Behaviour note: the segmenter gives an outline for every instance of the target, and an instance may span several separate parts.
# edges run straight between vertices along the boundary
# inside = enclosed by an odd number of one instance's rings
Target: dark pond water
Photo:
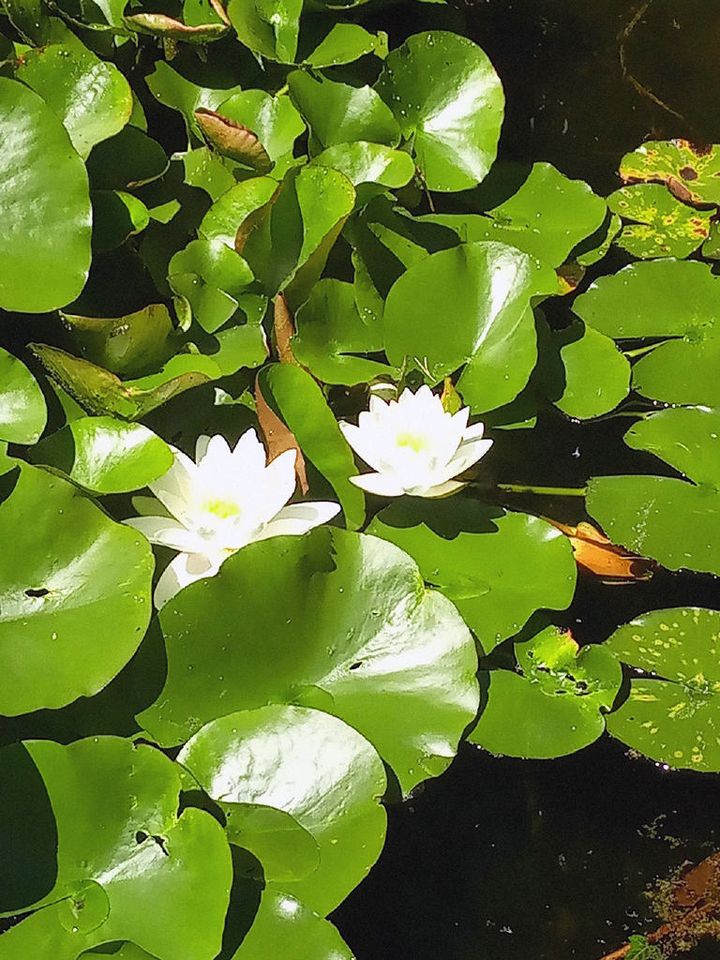
[[[431,783],[407,805],[391,808],[388,844],[378,866],[338,912],[335,919],[360,960],[597,960],[632,934],[657,926],[644,891],[657,878],[667,877],[686,860],[699,860],[720,847],[720,777],[663,771],[648,761],[631,759],[622,746],[606,738],[580,754],[551,762],[529,762],[494,758],[466,746],[445,776]],[[549,160],[567,175],[583,177],[604,193],[618,186],[615,170],[620,156],[648,137],[682,136],[702,142],[720,141],[717,53],[720,36],[720,5],[714,0],[657,0],[648,4],[623,0],[477,0],[454,12],[434,6],[398,8],[397,37],[431,26],[460,29],[473,37],[489,53],[505,84],[509,108],[500,151],[505,158],[522,161]],[[691,603],[720,608],[720,587],[711,578],[662,574],[650,584],[617,588],[583,585],[573,608],[562,616],[580,641],[601,641],[618,624],[646,609]],[[628,421],[615,427],[544,426],[528,443],[525,462],[499,463],[506,481],[540,480],[533,462],[542,450],[553,449],[556,459],[544,458],[543,483],[581,481],[594,472],[621,472],[619,436]],[[720,944],[707,942],[688,955],[693,960],[719,960]],[[546,513],[561,517],[564,504],[542,504]]]

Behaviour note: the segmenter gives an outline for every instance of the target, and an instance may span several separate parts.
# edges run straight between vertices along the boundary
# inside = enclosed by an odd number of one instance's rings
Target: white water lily
[[[160,608],[185,586],[199,579],[215,575],[226,558],[249,543],[282,535],[300,535],[333,518],[339,511],[339,505],[332,502],[304,502],[287,505],[296,488],[295,450],[287,450],[266,465],[265,450],[254,429],[249,429],[241,437],[232,451],[223,436],[201,436],[196,443],[196,463],[178,449],[174,451],[174,462],[170,469],[149,487],[157,498],[158,515],[132,518],[125,522],[144,534],[151,542],[179,551],[159,579],[154,596],[155,606]]]
[[[406,388],[398,399],[387,402],[376,396],[371,397],[369,410],[360,414],[357,426],[341,421],[340,427],[348,443],[363,460],[377,472],[350,477],[353,483],[369,492],[390,498],[406,494],[423,497],[440,497],[460,489],[465,484],[454,479],[482,457],[492,445],[493,440],[483,439],[484,425],[480,423],[468,426],[469,408],[465,407],[455,414],[446,413],[439,397],[433,394],[428,386],[422,386],[415,394]]]

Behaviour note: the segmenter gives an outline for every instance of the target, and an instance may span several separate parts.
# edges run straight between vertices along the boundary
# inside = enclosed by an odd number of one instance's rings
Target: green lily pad
[[[620,164],[620,176],[627,182],[658,182],[666,184],[679,199],[694,204],[720,204],[720,147],[716,145],[705,147],[696,146],[685,140],[679,139],[668,141],[648,141],[632,152],[625,155]]]
[[[87,168],[93,190],[122,190],[131,189],[151,182],[163,176],[169,165],[169,160],[162,146],[137,127],[129,125],[113,137],[98,144],[94,147],[87,161]]]
[[[720,410],[702,407],[668,409],[648,416],[634,424],[625,435],[624,440],[630,447],[654,454],[696,483],[720,487]]]
[[[76,483],[95,493],[104,494],[121,493],[140,489],[160,477],[173,465],[173,455],[168,445],[145,426],[116,420],[110,417],[83,417],[73,421],[40,444],[34,452],[34,461],[61,469]]]
[[[312,290],[309,298],[297,313],[295,319],[297,332],[292,341],[294,356],[318,379],[326,383],[352,385],[368,382],[378,376],[392,372],[392,368],[376,360],[366,358],[364,354],[381,352],[383,348],[382,330],[374,318],[364,319],[357,308],[353,284],[327,278],[319,281]]]
[[[476,412],[498,408],[514,399],[526,384],[537,358],[535,327],[530,307],[533,299],[556,291],[556,280],[554,272],[518,250],[501,243],[475,242],[433,254],[410,267],[393,285],[387,299],[384,317],[386,352],[391,362],[399,366],[408,359],[420,365],[435,383],[467,363],[457,387],[468,405]]]
[[[588,484],[587,510],[598,522],[611,540],[636,553],[653,558],[671,570],[687,569],[720,574],[720,493],[712,487],[693,484],[667,477],[632,475],[593,478]]]
[[[717,333],[712,329],[708,330],[707,338],[695,339],[693,331],[683,338],[666,341],[638,360],[633,367],[633,387],[639,393],[648,398],[674,404],[697,404],[720,405],[720,379],[716,376],[720,359],[720,326]]]
[[[304,456],[330,484],[340,502],[348,529],[356,529],[363,525],[365,518],[365,498],[362,490],[350,482],[349,477],[357,474],[354,456],[338,425],[337,421],[326,401],[321,390],[312,377],[297,365],[277,363],[266,367],[260,372],[258,381],[265,399],[276,411],[296,438]]]
[[[265,960],[276,951],[278,955],[296,960],[355,960],[354,956],[332,924],[290,895],[267,887],[263,892],[259,908],[250,930],[231,960]]]
[[[356,87],[322,78],[316,78],[303,71],[295,71],[287,77],[290,93],[297,107],[309,125],[313,138],[323,149],[337,144],[364,141],[383,144],[393,147],[400,141],[400,129],[391,109],[374,89],[368,86]]]
[[[281,158],[292,152],[295,141],[305,131],[305,123],[288,96],[274,97],[262,90],[245,90],[236,93],[221,102],[217,109],[219,113],[233,121],[249,128],[259,138],[271,161],[276,162]]]
[[[168,678],[156,704],[138,716],[139,721],[160,743],[182,743],[206,722],[240,709],[255,709],[269,702],[317,705],[348,723],[369,740],[395,772],[405,794],[426,777],[438,775],[453,758],[462,732],[478,710],[477,657],[472,638],[453,605],[439,594],[426,592],[415,563],[397,548],[374,537],[323,528],[302,537],[277,538],[247,546],[226,561],[218,575],[185,588],[159,614],[168,652]]]
[[[509,198],[487,210],[484,214],[433,214],[420,218],[425,222],[439,223],[454,230],[462,242],[493,240],[509,244],[552,266],[560,266],[579,243],[600,228],[606,216],[607,208],[604,200],[596,195],[584,181],[568,179],[549,163],[535,163],[517,190]],[[512,165],[506,164],[501,168],[509,174],[515,169]]]
[[[337,906],[368,872],[383,848],[387,815],[378,802],[386,790],[386,777],[382,762],[370,743],[340,720],[316,709],[275,704],[253,710],[233,713],[206,724],[179,753],[178,762],[186,766],[211,797],[220,803],[232,827],[233,808],[250,804],[279,809],[291,815],[316,841],[319,851],[319,865],[306,879],[284,882],[282,888],[324,916]]]
[[[65,746],[49,741],[32,741],[6,748],[0,754],[4,776],[22,776],[27,787],[26,803],[45,799],[57,836],[57,874],[47,895],[31,906],[37,911],[0,937],[3,958],[18,960],[50,951],[54,960],[73,960],[84,950],[110,941],[131,940],[159,960],[212,960],[220,949],[232,875],[229,849],[220,825],[206,811],[190,809],[177,816],[180,782],[178,768],[157,750],[113,737],[94,737]],[[4,818],[3,831],[12,830],[14,820],[22,822],[23,811],[11,808]]]
[[[5,145],[0,163],[0,204],[4,213],[4,226],[0,243],[0,256],[3,266],[0,276],[0,306],[7,310],[39,313],[63,307],[78,296],[86,281],[90,264],[91,212],[87,175],[81,159],[73,148],[66,130],[55,114],[36,93],[18,81],[0,78],[0,141]],[[39,268],[42,272],[42,283],[38,282]]]
[[[168,280],[173,291],[186,299],[190,306],[194,317],[206,332],[213,333],[226,323],[238,310],[238,299],[254,279],[252,271],[244,259],[226,245],[220,237],[212,240],[200,239],[194,240],[184,249],[176,253],[170,262],[168,270]]]
[[[241,43],[258,55],[284,63],[293,63],[296,58],[303,0],[229,0],[227,13]]]
[[[195,118],[195,111],[202,108],[216,110],[222,103],[241,90],[240,85],[224,88],[215,88],[206,86],[186,77],[161,59],[156,63],[153,71],[146,78],[147,85],[154,96],[160,103],[182,113],[189,128],[199,135],[200,131]]]
[[[369,54],[374,54],[382,59],[388,55],[388,35],[381,31],[376,34],[370,33],[358,24],[350,23],[336,23],[303,62],[316,69],[337,66],[353,62]]]
[[[147,543],[133,531],[114,522],[69,483],[38,468],[21,465],[13,491],[0,505],[0,537],[15,547],[0,560],[0,661],[6,681],[0,694],[0,713],[13,716],[43,708],[57,709],[81,696],[92,696],[104,687],[128,662],[141,642],[151,614],[150,593],[153,559]]]
[[[138,419],[182,392],[221,377],[220,368],[211,358],[196,354],[179,354],[171,358],[159,372],[136,379],[123,381],[104,368],[45,344],[32,344],[31,348],[55,380],[91,414],[116,416],[128,420]]]
[[[392,110],[405,138],[411,139],[416,160],[429,189],[440,191],[457,191],[473,187],[485,177],[495,159],[504,112],[504,96],[501,83],[489,59],[482,49],[465,37],[443,31],[432,31],[413,35],[401,46],[390,53],[375,88]]]
[[[367,532],[389,541],[409,553],[418,564],[425,581],[452,600],[486,652],[519,631],[531,615],[541,609],[565,609],[572,601],[576,579],[576,566],[569,540],[558,530],[540,518],[510,512],[458,496],[450,499],[428,502],[406,497],[381,511],[371,522]]]
[[[707,239],[710,229],[710,212],[698,211],[678,201],[663,185],[650,183],[621,188],[609,196],[607,201],[610,210],[633,222],[625,227],[614,242],[632,255],[645,259],[664,257],[684,258],[690,255]]]
[[[619,628],[603,646],[625,664],[648,672],[651,676],[631,679],[629,696],[608,719],[608,731],[615,737],[654,760],[672,767],[711,772],[720,772],[720,661],[717,648],[720,628],[720,612],[701,608],[673,608],[652,611]]]
[[[84,358],[117,374],[133,376],[155,366],[166,359],[171,349],[169,342],[173,329],[173,323],[166,306],[158,303],[121,317],[109,318],[86,317],[66,313],[62,314],[63,323],[69,328]]]
[[[34,377],[28,369],[19,359],[0,347],[0,440],[12,443],[25,444],[33,444],[37,442],[45,428],[47,420],[47,410],[43,393]]]
[[[612,275],[602,277],[592,283],[587,292],[579,296],[574,302],[573,309],[589,326],[614,339],[625,339],[649,337],[685,337],[696,342],[712,336],[720,336],[720,327],[716,328],[716,319],[720,305],[720,277],[712,275],[710,265],[695,261],[679,261],[672,258],[632,264]]]
[[[354,186],[365,183],[374,183],[396,189],[405,185],[412,179],[415,173],[415,166],[409,154],[384,145],[365,141],[357,141],[350,143],[336,144],[325,150],[313,159],[312,163],[334,168],[344,174]]]
[[[150,215],[144,203],[136,197],[124,191],[93,191],[92,196],[93,220],[93,248],[97,253],[118,248],[130,237],[141,233],[150,223]]]
[[[18,78],[42,97],[50,108],[64,124],[74,147],[82,158],[86,158],[95,144],[120,132],[130,119],[133,105],[131,88],[123,75],[113,64],[101,60],[68,30],[63,42],[50,44],[27,52],[16,72]]]
[[[606,256],[615,238],[622,228],[622,220],[618,214],[608,214],[603,223],[593,234],[580,243],[573,253],[573,260],[582,267],[588,267],[598,262]]]
[[[277,181],[269,177],[254,177],[236,184],[220,194],[204,216],[199,228],[200,235],[209,240],[219,239],[233,250],[241,250],[250,232],[261,220],[266,212],[265,208],[273,199],[278,189]]]
[[[570,326],[559,331],[552,331],[545,325],[540,328],[542,332],[538,380],[544,394],[566,415],[579,419],[591,419],[615,409],[627,396],[630,388],[631,369],[629,361],[617,348],[613,340],[575,320]]]
[[[580,648],[569,634],[550,626],[529,640],[515,645],[521,674],[506,670],[490,671],[486,704],[468,740],[493,753],[525,758],[548,759],[569,754],[589,745],[601,736],[605,728],[605,713],[611,708],[621,684],[622,674],[619,664],[603,646],[593,645]]]

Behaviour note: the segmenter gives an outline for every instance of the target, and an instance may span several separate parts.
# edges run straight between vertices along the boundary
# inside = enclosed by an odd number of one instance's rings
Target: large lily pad
[[[666,341],[638,360],[633,367],[633,387],[639,393],[648,398],[674,404],[697,404],[720,405],[720,378],[716,377],[720,359],[720,327],[716,329],[709,325],[699,336],[694,330],[680,338]]]
[[[59,708],[81,696],[91,696],[103,688],[131,658],[142,639],[150,617],[150,587],[154,561],[146,541],[130,529],[113,522],[71,484],[34,467],[22,465],[11,495],[0,504],[0,539],[14,548],[3,552],[0,561],[0,664],[5,681],[0,692],[0,714],[16,715],[43,708]]]
[[[384,317],[386,351],[391,362],[399,365],[409,360],[419,364],[435,382],[467,363],[457,388],[474,411],[490,410],[508,403],[517,396],[526,383],[537,359],[535,328],[530,307],[533,299],[557,290],[554,272],[518,250],[501,243],[480,241],[432,254],[409,268],[393,285],[387,299]]]
[[[0,938],[0,955],[10,960],[50,954],[54,960],[74,960],[81,951],[106,942],[130,939],[159,960],[212,960],[220,949],[232,874],[229,849],[221,827],[206,811],[191,809],[177,815],[180,780],[177,767],[157,750],[112,737],[95,737],[65,746],[49,741],[33,741],[4,749],[0,756],[4,777],[24,777],[26,803],[45,804],[45,817],[52,820],[57,837],[57,873],[46,896],[22,906],[40,909]],[[5,813],[2,830],[10,831],[22,822],[23,811],[12,807]],[[32,864],[33,849],[24,849]]]
[[[427,222],[435,222],[452,228],[462,241],[494,240],[509,244],[552,266],[558,266],[565,261],[574,247],[600,227],[606,216],[606,204],[584,181],[568,179],[549,163],[536,163],[515,192],[508,198],[490,208],[483,214],[431,214],[421,219]],[[502,169],[510,173],[514,167],[505,164]]]
[[[91,211],[87,173],[61,122],[40,96],[18,81],[0,78],[0,141],[3,145],[0,167],[0,206],[3,210],[4,223],[0,245],[0,306],[8,310],[42,312],[62,307],[77,297],[85,283],[90,265]],[[38,282],[39,269],[42,273],[42,283]]]
[[[101,60],[68,30],[61,43],[53,43],[25,53],[16,76],[40,95],[63,123],[77,152],[85,159],[95,144],[120,132],[129,120],[132,112],[133,104],[131,88],[123,75],[113,64]]]
[[[652,759],[673,767],[715,772],[720,771],[720,657],[718,647],[720,611],[696,608],[673,608],[652,611],[619,628],[603,646],[622,662],[649,673],[650,677],[632,678],[628,697],[616,712],[608,718],[608,729],[611,734]]]
[[[594,742],[605,730],[604,713],[610,709],[620,687],[622,675],[619,665],[602,646],[588,646],[580,649],[569,633],[564,633],[550,626],[530,640],[515,645],[521,674],[506,670],[490,671],[487,700],[477,725],[470,735],[470,741],[492,752],[517,757],[544,759],[572,753]]]
[[[495,158],[504,112],[504,96],[501,83],[487,55],[472,40],[444,31],[432,31],[413,35],[400,47],[390,53],[376,88],[393,112],[405,138],[412,140],[415,157],[427,185],[431,190],[456,191],[473,187],[485,177]]]
[[[220,803],[232,828],[233,808],[249,805],[274,808],[290,815],[317,841],[320,859],[316,870],[306,878],[295,881],[285,880],[282,888],[323,915],[329,914],[364,877],[383,849],[387,815],[378,802],[385,791],[386,779],[382,762],[370,743],[343,722],[319,710],[274,704],[255,710],[232,713],[205,725],[184,747],[177,760],[187,767],[210,796]]]
[[[576,578],[576,566],[568,539],[544,520],[521,513],[513,513],[469,499],[455,497],[451,499],[430,502],[406,498],[382,510],[371,522],[368,531],[399,546],[415,559],[425,580],[454,602],[486,652],[521,629],[531,614],[540,609],[565,609],[572,600]]]
[[[652,453],[698,484],[707,484],[716,488],[720,486],[720,410],[703,407],[671,408],[648,416],[634,424],[625,435],[624,440],[631,447]]]
[[[475,676],[477,658],[472,638],[452,604],[437,593],[426,593],[416,564],[396,547],[374,537],[320,528],[303,537],[278,538],[248,546],[227,560],[217,576],[188,587],[162,609],[160,619],[167,646],[168,677],[156,704],[138,717],[151,735],[166,744],[183,742],[206,722],[240,709],[254,709],[269,702],[314,705],[343,719],[369,739],[396,774],[405,792],[427,777],[439,774],[453,758],[460,735],[477,710],[478,694]]]
[[[0,347],[0,440],[13,443],[24,444],[35,444],[44,430],[47,418],[47,411],[44,396],[36,380],[26,366],[17,358]]]

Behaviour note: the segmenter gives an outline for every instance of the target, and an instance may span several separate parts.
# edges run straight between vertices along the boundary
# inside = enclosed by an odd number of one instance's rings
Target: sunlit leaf
[[[323,39],[307,57],[305,63],[317,69],[350,63],[368,54],[374,54],[382,59],[388,55],[388,38],[386,33],[372,34],[356,23],[336,23]]]
[[[35,444],[44,430],[47,418],[47,411],[44,396],[36,380],[24,364],[17,358],[0,347],[0,440],[20,444]]]
[[[296,57],[301,13],[304,0],[229,0],[227,12],[240,41],[257,54],[282,63],[293,63]]]
[[[669,141],[647,141],[634,151],[625,155],[620,164],[620,176],[627,182],[660,182],[666,184],[672,193],[682,201],[699,204],[715,204],[720,202],[720,155],[717,144],[707,147],[695,146],[686,140],[678,139]]]

